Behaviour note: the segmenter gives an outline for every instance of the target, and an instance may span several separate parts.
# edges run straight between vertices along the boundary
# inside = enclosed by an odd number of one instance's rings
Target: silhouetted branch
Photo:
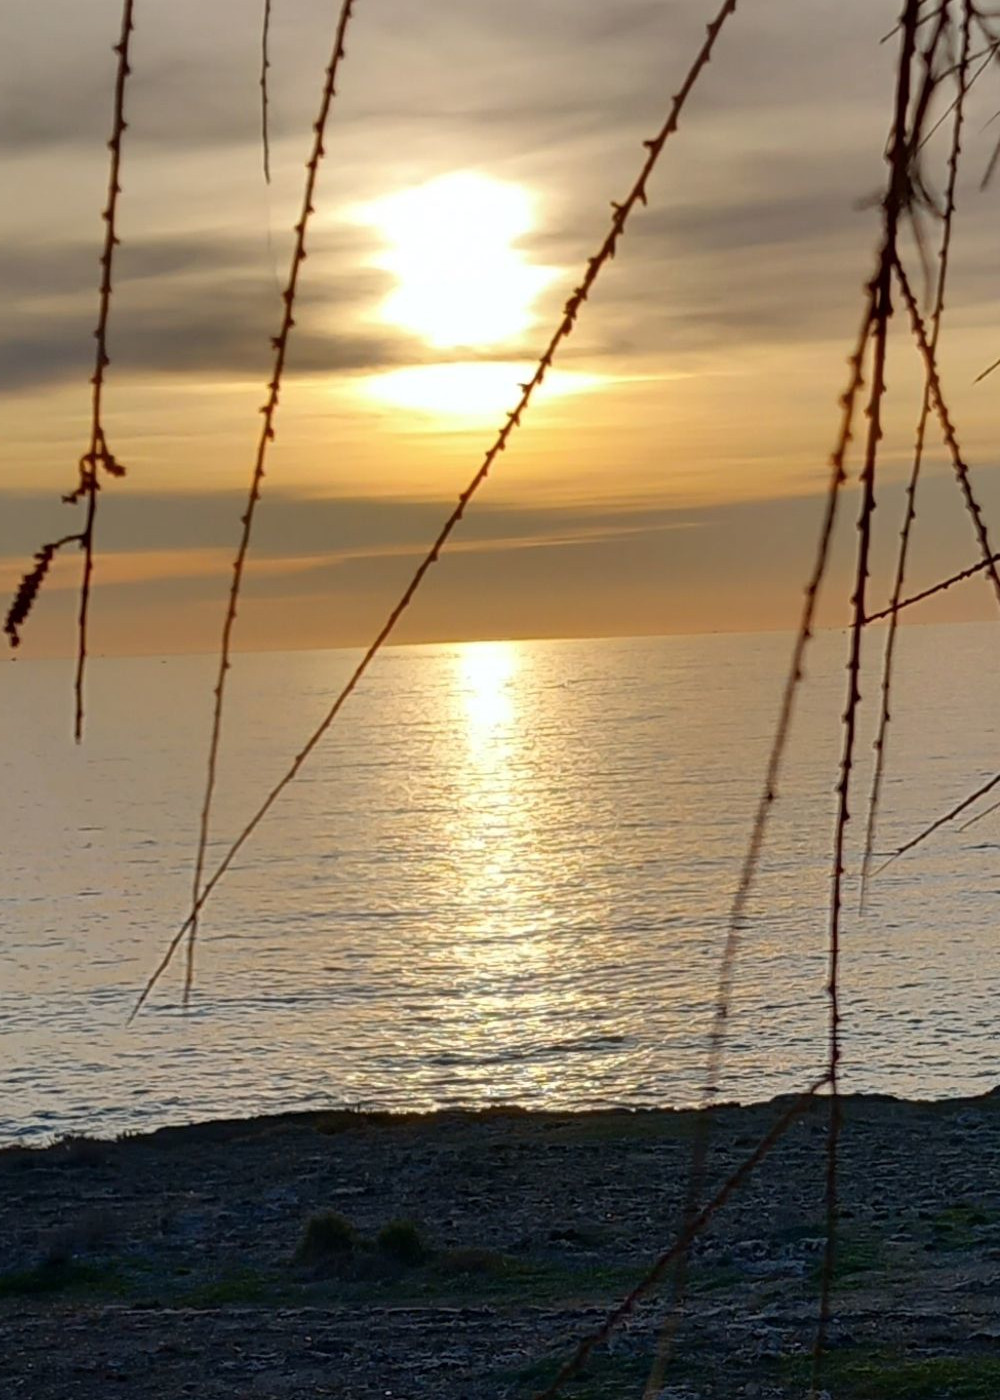
[[[926,429],[931,407],[931,389],[926,371],[911,472],[906,492],[906,504],[890,606],[891,621],[885,646],[880,690],[881,704],[877,734],[874,745],[876,757],[869,800],[861,878],[860,911],[864,911],[877,828],[879,806],[884,776],[891,709],[890,701],[898,626],[899,604],[905,578],[911,532],[916,513],[916,494],[922,466]],[[942,319],[955,210],[972,22],[971,8],[966,2],[963,15],[961,53],[958,69],[959,96],[956,107],[949,161],[942,234],[938,257],[938,274],[929,345],[936,354]],[[940,12],[940,23],[923,57],[928,83],[933,81],[935,51],[944,34],[950,7],[943,5]],[[917,113],[911,147],[916,141],[928,108],[926,103]]]
[[[828,1073],[831,1093],[826,1192],[826,1242],[822,1267],[819,1317],[813,1359],[813,1394],[818,1397],[822,1358],[829,1321],[835,1261],[838,1212],[838,1154],[841,1119],[839,1086],[840,1036],[839,971],[846,833],[850,817],[850,792],[856,740],[862,654],[878,451],[882,436],[882,419],[893,270],[898,261],[897,246],[900,219],[908,201],[910,148],[907,126],[920,0],[905,0],[901,21],[902,31],[889,162],[889,183],[884,205],[884,236],[872,288],[874,299],[872,384],[866,412],[868,423],[864,464],[860,480],[862,501],[858,521],[858,543],[849,651],[847,700],[843,718],[843,738],[833,850],[829,935],[829,1038]]]
[[[80,485],[68,500],[86,496],[86,517],[83,533],[84,567],[78,618],[78,651],[75,681],[75,739],[81,742],[84,722],[84,685],[87,650],[89,606],[94,560],[94,531],[97,507],[98,469],[120,478],[126,471],[108,447],[102,420],[102,398],[105,370],[110,362],[107,345],[107,329],[110,313],[114,250],[119,242],[116,225],[120,181],[123,135],[127,125],[124,115],[125,86],[129,72],[129,47],[133,27],[133,0],[124,0],[120,39],[115,48],[118,58],[114,98],[113,130],[109,145],[111,160],[107,204],[102,214],[105,224],[105,241],[101,259],[102,274],[98,323],[95,335],[97,343],[92,400],[92,426],[90,448],[80,461]]]
[[[986,57],[982,54],[972,55],[970,61],[974,62],[980,58],[984,59],[966,84],[966,95],[971,90],[991,65],[1000,55],[1000,42],[991,44],[984,52]],[[955,111],[958,99],[956,98],[936,120],[920,139],[917,148],[918,152],[926,146],[941,127]]]
[[[971,9],[977,24],[984,37],[988,40],[990,57],[1000,61],[1000,40],[989,25],[986,14],[972,4]],[[991,155],[980,183],[980,190],[986,190],[1000,162],[1000,140],[998,140]],[[991,117],[991,122],[1000,117],[1000,112]]]
[[[91,426],[89,447],[79,460],[79,480],[74,490],[62,499],[71,505],[85,499],[85,523],[78,535],[67,537],[53,546],[44,544],[35,556],[39,565],[25,576],[7,618],[18,612],[23,622],[47,573],[51,556],[46,553],[73,538],[78,539],[84,554],[78,621],[77,659],[74,686],[75,705],[74,736],[78,743],[82,740],[84,717],[84,685],[87,656],[89,605],[94,564],[94,533],[100,470],[118,478],[126,472],[107,444],[102,415],[102,400],[106,367],[110,364],[107,336],[111,302],[114,252],[119,242],[116,225],[124,132],[127,127],[124,114],[125,84],[130,73],[129,51],[132,32],[134,0],[124,0],[119,39],[113,50],[118,58],[113,100],[112,134],[109,140],[110,164],[107,200],[101,216],[106,229],[100,263],[101,271],[94,371],[91,380]],[[16,623],[5,629],[13,646],[20,641]]]
[[[979,822],[996,812],[1000,807],[1000,803],[993,803],[981,812],[976,814],[970,818],[959,827],[959,832],[964,832]]]
[[[981,548],[985,570],[989,573],[999,602],[1000,598],[1000,574],[997,569],[997,556],[991,545],[982,508],[972,488],[970,470],[964,458],[943,392],[937,367],[935,352],[931,345],[904,267],[897,255],[895,262],[895,273],[906,302],[918,348],[924,360],[934,406],[941,425],[942,432],[967,509],[973,521],[975,532]]]
[[[647,155],[633,184],[622,203],[614,203],[610,230],[595,255],[588,260],[582,281],[567,300],[562,315],[529,380],[521,386],[521,394],[436,537],[348,681],[302,748],[238,835],[195,900],[191,912],[169,944],[162,959],[145,986],[129,1019],[134,1017],[165,970],[184,936],[192,929],[204,905],[238,853],[322,739],[397,624],[499,456],[553,362],[562,343],[571,333],[578,315],[602,268],[613,258],[628,219],[637,204],[647,204],[647,183],[663,148],[677,127],[687,99],[710,58],[722,27],[735,10],[738,0],[725,0],[715,18],[707,27],[707,36],[671,104],[665,121],[657,135],[644,143]],[[257,499],[252,489],[251,504]]]
[[[271,0],[264,0],[261,40],[261,64],[259,82],[261,93],[261,123],[263,170],[266,183],[270,184],[270,157],[268,108],[269,104],[268,84],[269,58],[269,36],[271,13]]]
[[[900,612],[984,571],[993,564],[1000,563],[1000,554],[994,554],[987,560],[983,560],[919,592],[876,612],[870,613],[866,619],[866,624],[882,620]]]
[[[336,91],[335,85],[339,67],[345,56],[344,42],[355,0],[343,0],[335,30],[331,54],[326,70],[318,114],[313,126],[314,138],[306,169],[306,177],[300,217],[294,228],[295,236],[287,282],[282,295],[284,306],[279,332],[272,338],[274,356],[267,398],[261,410],[263,417],[237,551],[222,632],[206,776],[193,881],[193,903],[197,906],[205,862],[220,747],[227,676],[230,668],[231,640],[256,508],[261,492],[269,445],[275,436],[275,424],[290,335],[295,323],[293,314],[301,267],[306,258],[305,236],[310,217],[314,212],[313,201],[320,163],[323,157],[326,124]],[[190,923],[184,991],[185,1005],[189,1001],[193,978],[193,963],[197,929],[197,916]]]
[[[916,836],[896,849],[878,868],[874,874],[880,874],[902,856],[917,847],[938,830],[952,821],[1000,783],[1000,774],[996,774],[980,787],[926,827]]]
[[[767,764],[764,783],[730,911],[717,986],[702,1107],[704,1111],[696,1126],[684,1221],[691,1216],[703,1194],[711,1123],[711,1110],[718,1097],[735,970],[748,904],[754,888],[793,721],[796,696],[804,675],[804,658],[813,633],[818,597],[827,568],[842,486],[846,480],[845,459],[853,436],[853,425],[858,395],[864,384],[864,357],[873,322],[874,292],[869,282],[858,340],[849,359],[850,379],[841,400],[841,420],[830,462],[831,470],[813,568],[805,589],[803,609],[779,708],[779,716]],[[686,1284],[687,1252],[682,1250],[678,1258],[673,1299],[658,1341],[657,1357],[645,1390],[648,1398],[664,1373]]]
[[[668,1269],[706,1228],[721,1208],[746,1181],[797,1118],[808,1108],[820,1089],[829,1083],[825,1074],[794,1100],[752,1152],[724,1182],[668,1249],[661,1253],[641,1280],[607,1316],[598,1328],[583,1339],[573,1354],[546,1389],[535,1396],[533,1400],[554,1400],[566,1384],[580,1373],[595,1347],[606,1341],[612,1333],[634,1310],[636,1304],[660,1282]]]

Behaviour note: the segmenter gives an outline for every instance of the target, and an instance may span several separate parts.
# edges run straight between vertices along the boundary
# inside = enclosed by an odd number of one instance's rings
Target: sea
[[[761,784],[791,638],[762,634],[425,645],[386,649],[293,783],[241,851],[202,912],[191,1005],[184,1009],[180,957],[130,1025],[135,999],[188,910],[215,661],[209,656],[94,660],[84,745],[71,739],[70,662],[18,660],[0,671],[0,1142],[44,1142],[65,1134],[112,1135],[194,1120],[336,1106],[394,1110],[508,1104],[557,1109],[691,1104],[700,1100],[727,917]],[[964,830],[956,821],[875,877],[862,913],[858,880],[884,632],[870,630],[848,855],[842,953],[843,1087],[920,1098],[984,1093],[1000,1081],[1000,811]],[[828,897],[847,652],[844,633],[817,636],[738,956],[721,1081],[722,1097],[748,1102],[801,1088],[822,1070],[826,1052]],[[878,850],[887,855],[1000,769],[1000,653],[994,624],[912,626],[901,630]],[[214,865],[326,710],[358,654],[335,650],[238,656],[231,679],[209,865]]]

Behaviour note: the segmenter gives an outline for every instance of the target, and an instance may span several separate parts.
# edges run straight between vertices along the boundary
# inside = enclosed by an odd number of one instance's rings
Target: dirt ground
[[[348,1400],[529,1400],[676,1233],[697,1114],[671,1111],[541,1114],[512,1110],[408,1116],[334,1112],[198,1125],[107,1143],[77,1138],[44,1150],[0,1151],[0,1396],[29,1400],[91,1400],[142,1395],[143,1400],[338,1397]],[[823,1383],[835,1400],[996,1400],[1000,1384],[1000,1092],[976,1099],[922,1104],[870,1097],[847,1100],[841,1171],[842,1214],[833,1321]],[[821,1102],[797,1123],[697,1246],[677,1346],[666,1377],[663,1400],[803,1397],[808,1387],[822,1245],[826,1112]],[[565,1391],[572,1400],[640,1399],[666,1303],[654,1295]],[[718,1110],[709,1175],[717,1183],[745,1157],[785,1105],[776,1103]]]

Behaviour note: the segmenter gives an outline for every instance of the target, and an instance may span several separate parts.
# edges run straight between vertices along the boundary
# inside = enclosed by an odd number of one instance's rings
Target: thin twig
[[[950,0],[945,0],[945,3],[936,11],[930,11],[919,19],[917,27],[918,29],[935,18],[939,16],[942,8],[946,8]],[[882,46],[891,41],[900,31],[901,26],[898,21],[893,27],[880,38],[879,43]]]
[[[78,542],[84,556],[78,615],[77,657],[74,684],[74,736],[77,743],[82,742],[84,719],[84,686],[88,647],[89,606],[94,566],[94,536],[100,470],[120,478],[126,471],[107,444],[102,412],[105,372],[110,362],[107,333],[110,316],[114,254],[118,245],[117,218],[124,132],[127,128],[124,112],[126,82],[130,73],[129,54],[133,23],[134,0],[124,0],[119,39],[112,49],[118,57],[113,97],[112,133],[108,142],[110,161],[107,199],[101,216],[106,228],[100,262],[101,269],[94,369],[91,379],[91,424],[89,446],[78,463],[78,485],[62,500],[70,505],[86,500],[84,525],[81,531],[40,547],[35,556],[36,564],[22,579],[10,609],[5,630],[13,647],[20,643],[20,627],[24,622],[46,575],[54,552],[68,542]]]
[[[690,1218],[703,1194],[713,1107],[718,1098],[736,963],[748,906],[754,887],[793,722],[797,691],[804,677],[805,654],[813,634],[816,609],[829,558],[842,486],[846,480],[845,461],[852,438],[857,398],[864,384],[864,357],[874,314],[874,291],[869,282],[858,339],[849,360],[849,381],[840,401],[842,413],[837,438],[830,459],[830,474],[814,565],[805,589],[803,609],[783,690],[778,719],[750,836],[730,910],[717,985],[701,1114],[696,1125],[684,1220]],[[646,1389],[647,1398],[662,1382],[686,1285],[687,1253],[683,1250],[678,1258],[673,1297],[658,1340],[657,1353]]]
[[[861,477],[861,505],[858,523],[858,543],[848,664],[848,694],[843,720],[843,744],[837,793],[838,804],[834,835],[829,934],[829,1046],[828,1073],[831,1093],[826,1186],[826,1240],[821,1276],[820,1308],[813,1357],[813,1394],[817,1396],[831,1308],[838,1215],[838,1154],[842,1117],[839,1088],[840,1036],[839,969],[846,835],[850,814],[850,794],[860,699],[860,680],[878,453],[882,435],[882,405],[886,390],[885,374],[893,276],[900,219],[907,200],[909,148],[907,122],[920,0],[905,0],[889,161],[890,175],[884,206],[884,234],[873,289],[875,301],[872,330],[873,350],[872,381],[866,413],[868,422],[865,456]]]
[[[1000,56],[1000,41],[988,24],[983,13],[973,6],[972,11],[981,32],[990,43],[993,55]],[[994,148],[980,183],[980,190],[986,190],[995,172],[1000,161],[1000,140]],[[998,113],[985,125],[989,126],[1000,114]]]
[[[974,383],[980,383],[991,374],[1000,367],[1000,359],[997,359],[975,378]]]
[[[906,302],[918,349],[924,360],[934,408],[939,419],[943,436],[966,507],[971,517],[982,554],[984,566],[991,579],[997,597],[1000,602],[1000,575],[997,568],[997,556],[991,545],[983,511],[972,488],[970,469],[964,458],[942,388],[934,350],[931,345],[905,269],[897,254],[895,261],[895,274]]]
[[[916,167],[920,148],[920,139],[932,102],[940,83],[948,73],[939,74],[936,70],[936,63],[942,39],[948,30],[950,19],[950,0],[946,0],[935,13],[936,23],[930,39],[920,53],[923,76],[909,122],[909,156],[911,185],[920,184]]]
[[[992,804],[981,812],[976,814],[970,818],[959,827],[959,833],[964,832],[991,815],[998,810],[1000,810],[1000,802]]]
[[[530,379],[522,385],[520,397],[493,440],[480,465],[442,525],[436,537],[354,671],[307,742],[243,828],[195,899],[193,907],[142,991],[129,1019],[133,1019],[169,964],[179,943],[194,925],[203,906],[235,858],[282,792],[292,783],[309,756],[318,745],[397,624],[490,471],[549,370],[563,341],[571,334],[578,315],[602,268],[613,258],[628,219],[637,204],[647,204],[647,184],[663,148],[676,129],[690,93],[709,62],[721,29],[736,8],[737,0],[725,0],[715,18],[707,27],[707,36],[672,102],[666,120],[657,135],[644,143],[647,153],[636,180],[622,203],[614,203],[610,229],[597,253],[588,261],[583,279],[567,301],[562,315]]]
[[[966,94],[970,91],[991,65],[1000,55],[1000,42],[990,46],[981,64],[975,71],[966,86]],[[917,148],[918,152],[923,150],[940,128],[953,113],[957,104],[956,98],[936,120],[920,140]]]
[[[94,530],[96,517],[99,467],[114,476],[124,476],[124,469],[108,447],[102,420],[102,398],[105,370],[110,362],[107,345],[107,329],[110,312],[114,250],[119,241],[116,229],[123,137],[127,125],[124,115],[125,86],[129,71],[129,48],[133,27],[133,0],[124,0],[120,38],[114,50],[118,56],[114,96],[113,130],[109,143],[111,155],[107,205],[101,214],[105,224],[105,240],[101,260],[102,273],[98,322],[95,332],[96,346],[92,401],[92,420],[90,446],[80,463],[80,486],[67,500],[76,500],[86,495],[86,517],[82,535],[84,562],[78,619],[78,654],[74,686],[75,700],[74,735],[77,743],[82,741],[84,717],[84,684],[87,655],[89,604],[94,563]]]
[[[261,64],[259,82],[261,93],[261,123],[263,170],[266,183],[270,184],[269,113],[268,72],[270,67],[269,54],[269,37],[271,14],[271,0],[264,0],[261,40]]]
[[[902,856],[915,848],[942,827],[948,824],[977,801],[1000,784],[1000,774],[996,774],[972,793],[926,827],[916,836],[897,848],[875,871],[876,877]]]
[[[877,622],[900,612],[984,571],[992,564],[1000,563],[1000,554],[994,554],[987,560],[982,560],[935,584],[888,607],[868,615],[866,624]]]
[[[237,551],[222,632],[217,679],[214,691],[214,708],[193,883],[193,905],[198,903],[205,861],[220,748],[227,676],[231,665],[231,640],[257,503],[260,498],[269,444],[273,441],[282,378],[294,319],[295,300],[300,272],[307,255],[305,241],[308,222],[314,211],[313,201],[319,168],[323,157],[326,124],[336,91],[335,85],[339,67],[345,55],[344,40],[355,0],[343,0],[334,34],[331,55],[327,65],[318,114],[313,126],[314,138],[307,166],[301,214],[294,228],[295,238],[286,286],[282,293],[283,311],[279,331],[272,339],[274,357],[267,398],[261,410],[262,421]],[[197,915],[189,926],[184,992],[185,1005],[189,1002],[193,981],[194,952],[197,935]]]
[[[798,1096],[760,1141],[755,1149],[731,1174],[667,1249],[661,1253],[641,1280],[607,1316],[596,1330],[582,1339],[572,1357],[566,1362],[546,1389],[535,1396],[533,1400],[551,1400],[582,1370],[595,1347],[606,1341],[611,1334],[633,1311],[638,1302],[660,1282],[667,1270],[707,1227],[719,1210],[743,1184],[793,1123],[810,1105],[817,1094],[829,1081],[825,1074]]]
[[[885,644],[880,691],[881,705],[877,734],[874,744],[875,761],[869,801],[861,875],[860,912],[864,913],[877,830],[879,808],[884,777],[891,710],[890,702],[898,627],[899,605],[905,578],[912,527],[916,514],[916,496],[922,465],[927,424],[931,408],[930,380],[926,374],[917,429],[912,468],[906,491],[906,504],[890,606],[891,620]],[[938,257],[938,277],[931,324],[930,347],[936,353],[941,328],[956,201],[972,18],[970,6],[965,0],[962,30],[961,55],[958,69],[959,99],[957,103],[949,161],[942,234]],[[923,57],[927,73],[932,74],[935,47],[941,41],[950,8],[946,5],[941,9],[941,21]],[[920,125],[914,125],[912,141],[919,135]]]

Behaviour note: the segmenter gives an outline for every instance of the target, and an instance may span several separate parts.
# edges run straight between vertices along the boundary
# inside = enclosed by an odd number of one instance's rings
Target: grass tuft
[[[411,1220],[395,1220],[386,1224],[379,1233],[376,1240],[376,1246],[380,1254],[397,1263],[409,1267],[416,1267],[424,1263],[430,1255],[430,1251],[419,1229]]]
[[[311,1266],[319,1266],[349,1259],[354,1255],[361,1241],[357,1231],[344,1217],[332,1212],[317,1214],[309,1219],[295,1254],[295,1263]]]

